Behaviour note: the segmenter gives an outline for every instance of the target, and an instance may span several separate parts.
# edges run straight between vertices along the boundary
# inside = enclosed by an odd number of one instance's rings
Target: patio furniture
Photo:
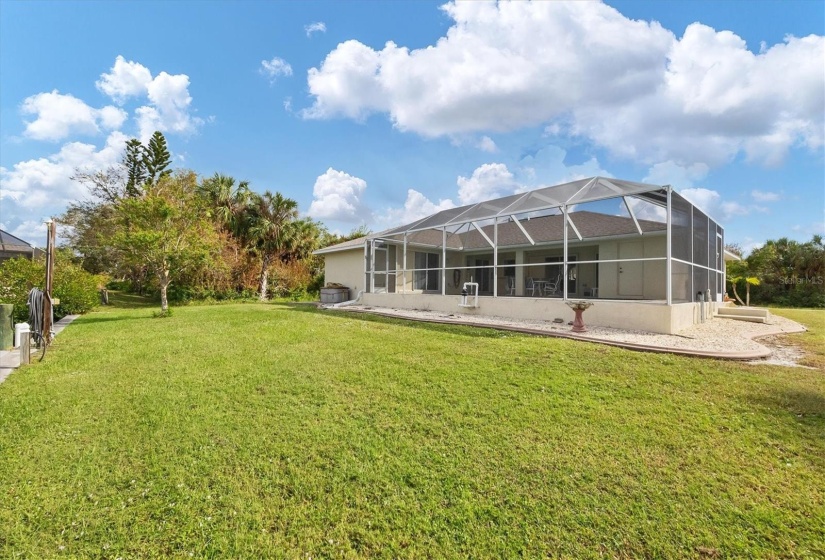
[[[542,290],[541,286],[540,281],[534,279],[529,276],[526,280],[526,291],[531,293],[532,296],[536,296],[538,291],[538,296],[542,295]]]
[[[514,276],[506,276],[506,284],[505,295],[515,295],[516,291],[516,280]]]
[[[559,292],[559,286],[561,279],[561,275],[559,274],[555,281],[547,281],[544,287],[544,295],[554,295]]]

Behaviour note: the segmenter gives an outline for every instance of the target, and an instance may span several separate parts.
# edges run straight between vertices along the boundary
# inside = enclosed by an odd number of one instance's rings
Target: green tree
[[[54,313],[57,319],[69,314],[84,313],[99,304],[99,290],[106,282],[105,276],[89,274],[77,265],[71,251],[60,250],[56,252],[54,273],[53,296],[61,302],[55,306]],[[44,288],[45,280],[45,257],[33,260],[20,257],[0,262],[0,302],[14,304],[14,322],[28,322],[29,309],[27,305],[28,294],[32,287]]]
[[[754,269],[750,264],[746,258],[741,260],[728,262],[726,270],[726,276],[731,285],[734,296],[741,305],[750,306],[750,287],[759,285],[760,281]],[[737,284],[744,281],[746,289],[746,300],[743,302],[737,291]]]
[[[141,194],[143,185],[147,179],[147,172],[145,160],[145,149],[138,139],[133,138],[126,142],[126,149],[122,163],[127,175],[125,190],[126,196],[135,197]]]
[[[171,163],[171,156],[168,150],[166,140],[163,134],[159,131],[155,131],[149,141],[147,146],[144,150],[143,157],[143,164],[145,171],[147,185],[154,185],[164,177],[168,176],[172,172],[168,168]]]
[[[249,247],[260,260],[259,289],[259,299],[264,302],[267,298],[269,268],[276,259],[280,259],[292,249],[294,229],[289,225],[298,218],[297,202],[284,196],[280,193],[273,194],[267,190],[263,195],[255,195],[248,208],[244,225],[244,229],[249,241]]]
[[[219,227],[232,234],[238,236],[242,235],[242,223],[245,211],[251,199],[251,193],[248,181],[242,181],[236,185],[234,178],[217,173],[213,177],[203,180],[197,191],[207,200],[209,214],[215,219]]]
[[[112,241],[121,251],[128,263],[137,267],[143,267],[157,278],[161,297],[161,312],[168,312],[168,288],[177,278],[199,267],[207,266],[211,260],[220,250],[217,232],[208,218],[202,199],[197,192],[197,176],[192,172],[179,172],[172,175],[164,176],[155,184],[147,184],[143,198],[121,198],[116,207],[119,228]]]

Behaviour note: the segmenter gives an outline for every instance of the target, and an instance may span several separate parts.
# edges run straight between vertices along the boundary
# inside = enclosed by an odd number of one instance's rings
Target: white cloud
[[[752,190],[751,193],[752,197],[757,201],[762,202],[772,202],[780,200],[780,194],[778,193],[768,191]]]
[[[262,60],[260,70],[259,68],[259,73],[269,78],[272,83],[280,76],[291,76],[293,72],[291,65],[281,58],[277,57],[273,57],[270,61]]]
[[[382,215],[378,222],[385,227],[408,224],[426,217],[441,211],[455,207],[455,203],[449,199],[441,199],[436,203],[431,201],[424,195],[418,191],[413,189],[408,189],[407,196],[403,208],[389,208]]]
[[[128,117],[126,110],[110,105],[97,110],[71,95],[54,91],[30,96],[22,103],[21,110],[26,115],[37,115],[34,120],[26,123],[25,137],[39,139],[58,140],[73,136],[109,131],[105,145],[99,149],[96,145],[75,141],[65,143],[57,153],[16,163],[9,168],[0,167],[0,194],[3,221],[12,225],[24,223],[20,216],[29,216],[36,208],[48,215],[57,215],[63,212],[67,203],[80,200],[88,195],[86,188],[70,180],[78,168],[95,172],[119,163],[128,136],[120,131]],[[141,140],[145,142],[156,129],[166,133],[188,134],[194,132],[205,121],[190,114],[192,99],[189,93],[189,77],[183,74],[173,75],[163,72],[154,77],[145,66],[118,56],[109,73],[102,74],[96,84],[99,90],[121,103],[130,98],[144,96],[134,104],[144,103],[135,109],[135,118]]]
[[[648,174],[644,177],[643,182],[659,185],[669,185],[673,187],[685,198],[706,214],[717,220],[728,220],[734,217],[747,215],[754,211],[766,212],[766,209],[754,205],[746,206],[736,201],[724,200],[721,194],[714,190],[695,186],[695,183],[706,178],[709,170],[708,166],[702,163],[698,163],[690,166],[681,166],[672,161],[666,161],[654,165],[648,170]],[[637,212],[638,205],[633,207],[638,217],[649,218],[653,216],[664,219],[665,210],[651,205],[645,205],[646,210]]]
[[[670,160],[687,167],[696,163],[719,166],[743,151],[749,159],[769,165],[778,163],[791,147],[799,144],[818,150],[823,144],[822,116],[825,104],[821,67],[825,66],[825,37],[789,38],[756,54],[748,50],[743,40],[729,31],[717,31],[699,23],[688,26],[680,39],[657,23],[627,19],[612,7],[597,2],[464,2],[447,4],[442,8],[455,22],[435,45],[413,50],[389,42],[378,51],[352,39],[340,44],[307,76],[313,105],[302,113],[305,118],[347,117],[360,120],[373,113],[387,113],[397,128],[430,137],[514,130],[526,126],[549,125],[548,133],[564,131],[585,137],[619,155],[650,164]]]
[[[317,178],[313,188],[313,200],[309,209],[308,214],[314,218],[331,220],[349,223],[363,223],[371,220],[372,214],[368,207],[360,200],[368,184],[362,179],[331,168]]]
[[[513,175],[504,164],[498,163],[484,164],[475,169],[471,177],[466,178],[460,175],[457,179],[459,201],[464,205],[483,201],[508,195],[513,193],[520,189],[520,185],[516,181]]]
[[[25,241],[38,247],[44,247],[46,243],[46,233],[45,220],[41,221],[35,220],[27,220],[12,227],[6,224],[0,224],[0,228]]]
[[[59,152],[43,158],[28,160],[15,164],[12,169],[0,168],[0,199],[14,201],[16,206],[29,210],[45,207],[56,208],[85,197],[88,193],[85,187],[70,179],[77,168],[84,169],[99,170],[115,164],[120,160],[128,137],[119,132],[111,132],[104,147],[99,150],[93,145],[79,142],[71,142],[63,145]],[[10,218],[6,213],[4,201],[4,217]]]
[[[702,163],[694,164],[690,166],[681,166],[672,161],[667,161],[653,165],[649,170],[647,176],[644,177],[643,182],[658,185],[670,185],[679,189],[692,187],[696,181],[700,181],[706,177],[709,170],[708,166]]]
[[[550,186],[585,178],[596,176],[609,177],[614,176],[608,171],[603,169],[597,158],[593,157],[579,164],[569,165],[564,164],[567,155],[567,151],[555,145],[548,145],[534,153],[524,156],[519,162],[515,174],[520,183],[526,185],[518,190],[527,190],[544,186]]]
[[[699,187],[680,189],[678,192],[700,210],[712,218],[719,220],[728,220],[736,216],[743,216],[749,214],[758,208],[751,206],[746,206],[734,201],[725,201],[717,191]]]
[[[203,123],[202,119],[192,116],[189,111],[192,99],[188,91],[189,83],[189,77],[183,74],[171,75],[165,72],[160,72],[148,86],[147,93],[150,105],[137,108],[135,112],[141,140],[146,142],[155,130],[180,134],[189,134],[193,132]]]
[[[325,33],[327,29],[324,22],[314,22],[309,24],[304,27],[307,37],[311,37],[313,33],[319,32],[321,33]]]
[[[152,75],[148,68],[136,62],[125,60],[123,56],[118,55],[113,66],[108,73],[101,74],[100,78],[96,83],[97,89],[109,96],[118,103],[121,104],[129,97],[144,95],[147,91],[148,87],[152,80]]]
[[[479,140],[477,144],[477,148],[483,151],[490,153],[496,153],[498,150],[498,148],[494,141],[488,136],[482,136]]]
[[[120,104],[133,97],[144,98],[149,102],[135,109],[135,118],[138,128],[138,135],[143,142],[147,141],[156,130],[166,133],[191,134],[204,123],[203,119],[191,115],[192,98],[189,93],[190,80],[186,74],[171,75],[163,71],[154,77],[148,68],[137,62],[125,60],[123,56],[118,55],[109,73],[102,74],[96,84],[97,88]],[[108,113],[101,115],[102,122],[114,123],[117,117],[112,111],[112,107],[102,109]],[[114,129],[119,127],[108,127]]]
[[[113,106],[107,106],[101,109],[94,109],[79,99],[69,94],[61,94],[57,89],[51,92],[36,94],[25,99],[21,106],[21,112],[25,115],[36,115],[35,121],[26,121],[25,136],[33,139],[54,141],[63,139],[72,134],[84,134],[93,135],[99,133],[101,129],[114,130],[120,128],[127,117],[127,112]]]

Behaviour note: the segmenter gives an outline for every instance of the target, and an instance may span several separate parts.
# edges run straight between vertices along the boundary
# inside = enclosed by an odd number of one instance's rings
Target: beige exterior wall
[[[459,307],[460,296],[444,296],[429,294],[364,294],[362,302],[368,306],[411,309],[520,319],[551,321],[556,318],[562,318],[565,322],[572,321],[575,313],[560,299],[513,297],[481,297],[477,308]],[[597,301],[584,314],[585,323],[591,325],[672,334],[699,322],[700,304],[687,303],[668,306],[661,303],[625,301]],[[706,304],[706,316],[712,316],[714,304]]]
[[[350,297],[355,298],[359,291],[365,290],[364,257],[364,252],[363,247],[351,250],[324,254],[324,265],[325,283],[331,282],[338,283],[350,288]]]
[[[599,298],[633,297],[625,293],[620,293],[620,268],[629,268],[635,266],[640,268],[641,284],[638,291],[633,295],[639,299],[658,300],[666,300],[666,260],[640,262],[635,264],[607,263],[599,264]],[[609,260],[621,258],[629,258],[628,254],[635,255],[631,246],[640,244],[638,258],[665,258],[667,253],[666,237],[662,236],[651,236],[603,242],[599,246],[599,258],[603,260]],[[630,250],[626,252],[622,252],[623,247]]]

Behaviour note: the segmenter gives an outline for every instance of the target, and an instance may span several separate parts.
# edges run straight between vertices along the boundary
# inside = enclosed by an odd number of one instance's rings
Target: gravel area
[[[702,324],[698,324],[672,335],[604,327],[589,326],[586,333],[572,333],[569,324],[559,324],[552,321],[518,320],[487,316],[391,308],[374,308],[358,305],[338,309],[354,311],[363,311],[396,317],[430,321],[464,323],[540,331],[558,335],[629,346],[643,346],[661,350],[672,350],[689,353],[717,355],[723,357],[754,358],[757,354],[761,358],[754,363],[771,363],[779,365],[794,365],[802,355],[798,348],[789,346],[773,335],[806,331],[805,327],[789,319],[771,315],[769,324],[748,322],[729,319],[715,318]],[[770,356],[762,357],[770,351]]]

